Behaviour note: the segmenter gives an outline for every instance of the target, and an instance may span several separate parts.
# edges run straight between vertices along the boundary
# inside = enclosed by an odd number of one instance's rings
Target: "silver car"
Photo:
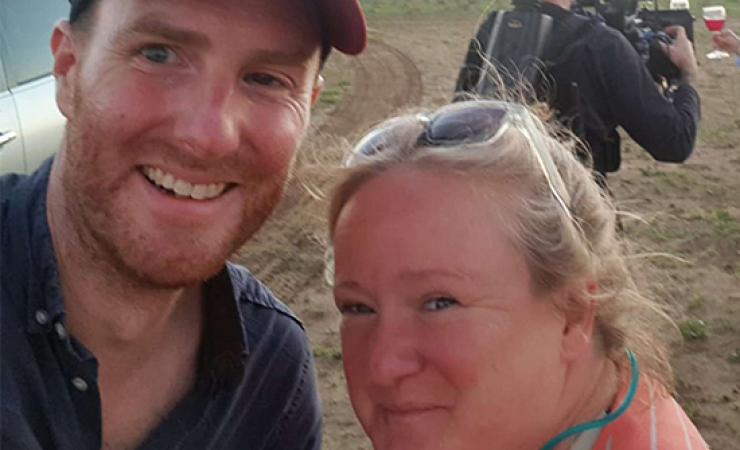
[[[58,149],[63,133],[65,122],[55,103],[55,81],[52,75],[52,57],[50,49],[50,39],[53,25],[68,14],[70,4],[64,0],[0,0],[0,173],[32,173],[41,163]]]

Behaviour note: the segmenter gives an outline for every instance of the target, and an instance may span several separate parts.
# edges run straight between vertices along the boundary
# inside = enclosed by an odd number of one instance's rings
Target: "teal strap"
[[[638,363],[633,352],[626,350],[630,365],[631,373],[631,379],[629,389],[624,401],[620,407],[613,412],[600,419],[581,424],[571,428],[561,433],[544,445],[541,450],[554,450],[556,446],[570,437],[591,429],[602,428],[622,416],[629,407],[633,401],[637,391],[640,376]]]

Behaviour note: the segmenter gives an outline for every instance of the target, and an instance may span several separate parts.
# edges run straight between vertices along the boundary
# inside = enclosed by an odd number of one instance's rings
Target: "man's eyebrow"
[[[138,19],[128,27],[122,30],[114,37],[114,41],[119,42],[141,35],[158,37],[167,41],[204,47],[209,47],[211,43],[208,37],[200,32],[176,27],[156,17],[149,16]],[[249,58],[250,60],[281,65],[307,67],[315,54],[319,51],[318,47],[308,46],[292,51],[286,51],[279,49],[266,48],[253,51]]]
[[[295,51],[286,51],[275,49],[262,49],[254,51],[251,55],[249,59],[255,61],[288,66],[308,66],[314,55],[318,53],[318,48],[306,48]]]
[[[199,32],[176,27],[156,17],[149,16],[140,18],[127,27],[120,31],[113,39],[117,42],[124,41],[134,36],[143,35],[158,37],[168,41],[186,44],[190,44],[202,47],[208,47],[210,43],[209,39],[203,34]]]

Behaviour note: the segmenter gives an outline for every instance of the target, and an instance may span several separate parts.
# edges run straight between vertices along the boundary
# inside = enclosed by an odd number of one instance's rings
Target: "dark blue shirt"
[[[244,268],[227,263],[222,271],[204,285],[204,329],[197,380],[193,389],[147,438],[141,449],[255,449],[275,449],[296,450],[321,448],[320,415],[313,362],[306,334],[296,317]],[[98,365],[94,355],[67,333],[64,326],[64,306],[50,232],[46,217],[46,195],[51,161],[30,177],[11,175],[0,177],[0,305],[2,377],[0,429],[2,449],[45,450],[71,450],[100,449],[102,444],[101,405],[97,377]]]

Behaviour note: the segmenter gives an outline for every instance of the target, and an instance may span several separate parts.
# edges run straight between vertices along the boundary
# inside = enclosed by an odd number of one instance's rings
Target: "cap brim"
[[[361,53],[367,47],[367,28],[365,16],[358,0],[316,0],[320,9],[323,31],[330,44],[342,53],[353,55]]]

